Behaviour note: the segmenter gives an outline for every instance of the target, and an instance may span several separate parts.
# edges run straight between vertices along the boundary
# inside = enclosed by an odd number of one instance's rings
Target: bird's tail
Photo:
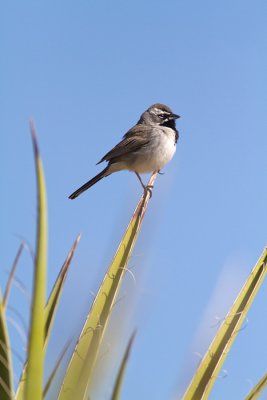
[[[74,199],[80,195],[82,193],[88,189],[99,181],[103,178],[109,175],[109,173],[107,173],[109,166],[108,166],[97,175],[93,178],[87,182],[75,191],[69,196],[69,199]]]

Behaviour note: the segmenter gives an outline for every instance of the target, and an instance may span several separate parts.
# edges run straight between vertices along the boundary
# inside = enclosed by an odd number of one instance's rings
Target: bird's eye
[[[161,119],[165,119],[166,118],[166,114],[159,114],[159,118]]]

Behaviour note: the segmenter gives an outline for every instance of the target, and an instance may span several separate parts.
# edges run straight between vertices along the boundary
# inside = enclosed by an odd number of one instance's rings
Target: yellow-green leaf
[[[20,245],[14,260],[9,276],[5,291],[3,298],[3,303],[4,307],[6,307],[11,287],[14,277],[18,262],[20,258],[22,251],[24,247],[24,243],[23,241]]]
[[[67,274],[69,267],[78,244],[80,239],[80,235],[78,235],[59,273],[56,281],[52,290],[45,308],[45,344],[49,336],[57,307],[62,291]]]
[[[199,366],[183,398],[183,400],[207,399],[214,384],[219,371],[239,330],[245,318],[255,296],[266,274],[267,247],[263,252],[260,258],[256,264],[246,282],[219,329],[213,341],[208,349]]]
[[[68,341],[64,347],[51,373],[50,374],[49,378],[48,378],[43,391],[43,396],[44,398],[47,394],[55,377],[58,370],[66,352],[68,350],[70,343],[70,341]]]
[[[2,297],[0,293],[0,400],[13,400],[13,386],[12,379],[13,381],[12,369],[11,356],[9,338],[6,322],[5,313],[5,309],[2,301]]]
[[[130,338],[121,363],[118,373],[115,383],[114,388],[111,399],[114,400],[119,400],[120,398],[122,386],[123,381],[127,364],[130,354],[131,349],[135,336],[135,331]]]
[[[267,384],[267,374],[265,374],[260,380],[257,384],[250,392],[246,397],[245,400],[254,400],[258,399],[263,390],[266,388]]]
[[[46,195],[44,175],[41,161],[37,144],[35,130],[32,122],[31,129],[34,151],[36,169],[38,198],[37,203],[37,231],[36,250],[34,270],[34,276],[30,326],[28,345],[28,354],[27,377],[25,391],[26,400],[42,400],[43,385],[44,353],[45,312],[46,288],[47,249],[47,214]]]
[[[150,196],[149,191],[145,191],[132,217],[110,266],[105,276],[94,301],[81,333],[74,352],[70,361],[59,395],[59,400],[69,400],[74,398],[78,400],[88,398],[91,375],[102,338],[108,322],[110,314],[120,286],[122,278],[126,270],[128,261],[139,233],[145,212]],[[149,185],[153,186],[157,174],[155,173],[150,177]]]
[[[77,246],[80,239],[80,235],[79,234],[70,250],[64,263],[62,266],[54,285],[47,302],[45,309],[45,339],[44,343],[45,349],[47,344],[55,315],[64,284],[70,264]],[[26,361],[20,380],[19,384],[17,388],[16,396],[16,400],[24,400],[24,396],[26,377],[26,370],[27,363]]]

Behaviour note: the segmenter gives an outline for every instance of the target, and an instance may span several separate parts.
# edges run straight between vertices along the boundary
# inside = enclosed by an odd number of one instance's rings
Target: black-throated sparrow
[[[103,178],[115,172],[123,170],[127,170],[135,172],[143,188],[147,188],[143,183],[139,174],[144,173],[160,171],[163,166],[171,160],[175,152],[179,134],[174,122],[179,116],[173,113],[169,107],[163,104],[158,103],[149,107],[141,116],[137,124],[133,127],[124,135],[122,140],[97,163],[98,164],[104,161],[108,161],[108,165],[101,172],[78,189],[69,196],[70,199],[74,199],[86,190]]]

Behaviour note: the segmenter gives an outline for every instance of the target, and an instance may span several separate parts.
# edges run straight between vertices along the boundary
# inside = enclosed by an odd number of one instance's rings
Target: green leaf
[[[45,397],[49,390],[54,379],[66,352],[68,350],[70,343],[70,341],[68,341],[64,347],[53,369],[45,385],[43,392],[43,397]]]
[[[77,246],[80,240],[80,236],[79,234],[69,252],[67,257],[59,273],[56,281],[52,290],[45,308],[45,321],[46,319],[45,328],[45,344],[48,339],[52,326],[58,304],[62,291],[67,274],[69,267],[75,252]]]
[[[13,400],[13,387],[12,380],[13,382],[12,370],[11,355],[10,348],[9,339],[6,322],[5,312],[5,308],[3,303],[1,293],[0,296],[0,400]]]
[[[136,332],[134,332],[130,338],[121,363],[117,377],[115,383],[111,399],[114,400],[119,400],[120,398],[122,386],[123,381],[127,364],[130,354],[130,352],[132,347]]]
[[[9,276],[5,291],[3,298],[3,306],[6,307],[10,291],[14,277],[17,266],[19,260],[24,247],[24,243],[23,241],[20,245],[14,260]]]
[[[46,305],[45,310],[45,341],[44,343],[45,349],[47,344],[52,326],[59,301],[70,265],[76,249],[80,239],[80,235],[79,234],[68,254],[66,259],[59,273]],[[27,363],[26,361],[23,372],[20,379],[16,394],[16,400],[24,400],[25,383],[26,381]]]
[[[260,286],[262,283],[267,271],[266,265],[267,259],[267,248],[266,248],[255,266],[252,270],[250,275],[219,329],[214,339],[202,360],[183,398],[183,400],[207,399],[212,388],[215,382],[220,369],[240,329],[243,322]]]
[[[246,397],[245,400],[254,400],[258,399],[263,390],[266,388],[267,384],[267,374],[265,374],[257,384],[250,392]]]
[[[88,394],[90,386],[90,381],[92,372],[103,336],[108,323],[112,308],[118,292],[121,282],[126,270],[128,261],[138,236],[146,209],[150,196],[149,191],[145,191],[136,209],[109,268],[98,291],[77,343],[66,373],[59,395],[59,400],[69,400],[74,398],[78,400],[88,398]],[[155,173],[150,177],[149,185],[153,186],[157,174]]]
[[[28,354],[27,377],[25,391],[25,396],[27,400],[42,400],[43,384],[44,354],[45,356],[44,345],[45,317],[46,281],[47,255],[47,214],[46,195],[44,175],[36,139],[35,129],[33,123],[31,123],[31,129],[35,160],[37,183],[38,198],[37,205],[37,230],[36,251],[34,271],[33,294],[32,300],[31,315],[28,346]]]

